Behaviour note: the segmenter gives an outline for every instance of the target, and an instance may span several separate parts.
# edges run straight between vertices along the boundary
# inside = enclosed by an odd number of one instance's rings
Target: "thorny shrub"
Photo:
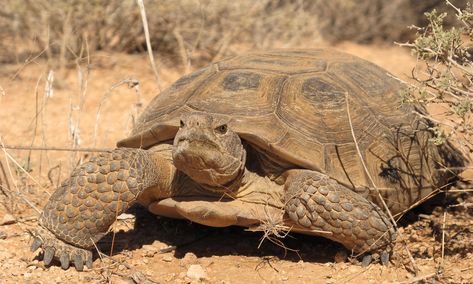
[[[447,3],[454,12],[461,25],[457,27],[445,28],[444,20],[448,13],[440,13],[434,10],[425,14],[428,24],[423,28],[416,27],[418,36],[413,42],[400,45],[410,47],[419,60],[419,65],[413,70],[412,74],[415,81],[406,92],[401,93],[405,102],[416,102],[442,110],[439,126],[434,129],[435,136],[432,141],[437,144],[442,144],[448,139],[453,140],[464,154],[471,157],[473,150],[473,42],[473,6],[469,4],[463,9],[459,9],[447,0]],[[435,116],[430,118],[436,120]]]

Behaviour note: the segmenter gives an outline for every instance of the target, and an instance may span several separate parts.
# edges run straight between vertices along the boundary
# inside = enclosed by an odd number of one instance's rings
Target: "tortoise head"
[[[201,113],[190,113],[182,116],[180,122],[180,128],[175,137],[172,155],[174,164],[178,169],[200,184],[208,185],[214,187],[226,186],[236,180],[244,170],[246,158],[246,152],[238,135],[229,128],[228,124],[229,119]]]

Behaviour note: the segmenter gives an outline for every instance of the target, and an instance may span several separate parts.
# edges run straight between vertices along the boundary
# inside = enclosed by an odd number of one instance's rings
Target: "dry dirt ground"
[[[0,190],[0,283],[280,283],[473,283],[473,198],[467,194],[461,194],[449,199],[440,198],[409,213],[401,223],[401,232],[419,270],[415,275],[404,246],[398,241],[392,261],[387,267],[376,264],[364,267],[345,261],[346,251],[339,245],[321,238],[308,237],[295,234],[287,236],[284,242],[287,250],[266,240],[259,246],[262,235],[239,228],[210,228],[191,223],[152,216],[140,208],[133,208],[115,224],[113,231],[98,244],[98,248],[104,255],[95,254],[94,269],[79,273],[72,269],[65,271],[56,265],[46,267],[34,257],[38,254],[29,251],[31,239],[27,229],[34,228],[38,214],[59,181],[67,176],[74,164],[88,153],[48,151],[5,150],[18,164],[9,159],[9,165],[14,175],[12,188]],[[159,90],[145,55],[97,54],[91,57],[89,70],[85,61],[80,63],[82,70],[73,65],[68,70],[54,72],[53,93],[47,90],[48,67],[46,62],[33,60],[27,64],[0,66],[0,136],[3,143],[11,145],[32,145],[48,147],[71,147],[71,131],[82,147],[113,148],[116,141],[126,136],[141,104],[146,105]],[[408,51],[393,47],[360,46],[347,43],[336,47],[377,63],[398,76],[406,78],[415,62]],[[160,69],[162,88],[166,87],[183,74],[183,68],[165,63]],[[139,80],[139,88],[129,88],[122,82],[131,78]],[[0,157],[5,158],[4,152],[0,149]]]

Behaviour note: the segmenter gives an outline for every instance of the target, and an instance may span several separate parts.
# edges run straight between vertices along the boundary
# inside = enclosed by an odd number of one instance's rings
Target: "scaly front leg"
[[[82,270],[84,263],[90,268],[92,264],[92,255],[91,250],[96,242],[104,236],[117,217],[134,203],[143,191],[148,188],[157,186],[167,191],[172,179],[175,170],[170,161],[164,159],[154,152],[140,149],[124,148],[119,148],[110,152],[102,153],[76,168],[72,173],[71,177],[64,181],[51,197],[39,219],[39,225],[32,246],[33,252],[41,246],[44,251],[44,264],[49,265],[54,258],[58,258],[63,269],[67,269],[72,261],[77,270]]]
[[[286,196],[286,211],[292,221],[301,227],[305,229],[328,232],[319,234],[340,243],[347,248],[357,253],[384,250],[395,238],[394,228],[388,217],[377,205],[325,175],[317,172],[306,170],[293,170],[288,175],[285,186]]]

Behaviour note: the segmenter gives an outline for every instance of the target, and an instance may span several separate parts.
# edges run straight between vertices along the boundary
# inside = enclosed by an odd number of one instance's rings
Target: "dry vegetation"
[[[444,9],[443,0],[412,1],[406,0],[385,1],[381,0],[360,1],[352,0],[313,1],[295,0],[269,0],[255,1],[249,0],[229,1],[207,0],[165,0],[161,1],[145,1],[150,29],[150,36],[153,47],[169,60],[187,65],[191,62],[201,64],[218,59],[231,52],[231,46],[242,44],[258,48],[269,48],[276,43],[286,46],[303,45],[307,47],[320,43],[322,39],[334,42],[347,40],[359,42],[387,41],[412,39],[414,33],[405,28],[412,24],[422,25],[424,21],[422,13],[436,7]],[[59,58],[59,64],[64,65],[68,59],[84,58],[85,50],[95,51],[99,50],[129,52],[142,52],[146,50],[146,43],[142,29],[140,13],[134,0],[89,1],[85,0],[57,1],[49,0],[4,0],[0,14],[0,37],[4,39],[0,44],[3,52],[0,56],[0,62],[21,62],[33,55],[41,53],[50,60],[55,57]],[[459,0],[455,2],[461,7],[467,1]],[[455,22],[450,16],[448,24]]]
[[[410,47],[419,60],[417,68],[413,70],[412,75],[415,81],[403,96],[406,103],[415,102],[440,110],[436,115],[442,118],[431,116],[429,117],[439,124],[434,130],[436,136],[433,143],[440,144],[445,143],[448,138],[455,143],[465,156],[473,157],[473,44],[473,10],[470,4],[464,9],[460,9],[447,1],[461,25],[447,29],[443,23],[448,13],[440,13],[434,10],[425,14],[428,21],[426,26],[417,28],[417,38],[411,43],[400,45]]]
[[[471,265],[464,259],[473,257],[472,205],[473,198],[464,190],[454,198],[458,204],[432,208],[407,215],[401,228],[419,271],[414,272],[403,247],[398,244],[392,266],[388,268],[374,265],[367,269],[345,263],[333,263],[334,259],[345,260],[345,251],[334,243],[300,236],[286,238],[283,245],[298,252],[288,254],[267,242],[260,244],[260,236],[235,229],[221,230],[165,219],[158,221],[148,215],[147,228],[138,227],[130,234],[120,231],[114,239],[117,243],[113,258],[104,257],[92,272],[78,275],[73,269],[63,273],[58,267],[45,268],[26,251],[25,243],[31,242],[27,230],[35,225],[37,214],[51,193],[75,165],[95,151],[113,147],[115,141],[126,135],[145,102],[150,100],[156,91],[153,74],[144,70],[145,61],[137,57],[147,50],[141,15],[135,0],[60,0],[3,0],[0,12],[0,117],[0,142],[25,146],[26,152],[0,148],[0,279],[5,276],[8,282],[114,282],[153,283],[150,278],[165,282],[185,283],[190,281],[186,274],[190,264],[198,264],[204,267],[209,275],[205,281],[212,282],[228,278],[250,283],[258,276],[267,281],[299,283],[304,282],[347,283],[372,280],[381,281],[468,283],[473,275]],[[163,87],[168,85],[182,74],[230,54],[253,48],[290,47],[314,47],[326,42],[335,43],[346,41],[381,44],[407,41],[423,65],[415,70],[411,93],[404,95],[407,102],[419,102],[442,109],[431,118],[440,122],[435,143],[443,143],[447,139],[453,140],[467,156],[472,154],[472,101],[473,59],[469,43],[473,41],[471,9],[456,10],[441,0],[416,1],[296,0],[229,1],[211,0],[145,1],[150,42],[155,52]],[[426,19],[422,13],[435,8],[450,14],[430,13]],[[111,242],[108,237],[99,248],[108,252]],[[467,1],[454,1],[455,7],[464,8]],[[410,25],[425,27],[421,29],[406,29]],[[449,29],[453,24],[461,28]]]

